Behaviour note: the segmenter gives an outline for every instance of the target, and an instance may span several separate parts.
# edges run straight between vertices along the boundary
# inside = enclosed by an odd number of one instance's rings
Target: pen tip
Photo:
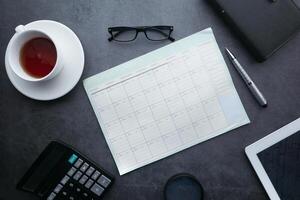
[[[229,49],[225,47],[226,52],[231,59],[234,59],[235,58],[233,54],[231,53]]]
[[[265,108],[269,105],[266,103],[261,106],[264,108]]]

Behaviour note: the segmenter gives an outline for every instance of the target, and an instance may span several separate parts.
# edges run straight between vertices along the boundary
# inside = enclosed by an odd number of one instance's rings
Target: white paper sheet
[[[104,135],[121,175],[170,155],[221,134],[248,123],[249,120],[235,89],[223,58],[219,50],[211,29],[209,28],[172,44],[99,74],[85,80],[84,85]]]

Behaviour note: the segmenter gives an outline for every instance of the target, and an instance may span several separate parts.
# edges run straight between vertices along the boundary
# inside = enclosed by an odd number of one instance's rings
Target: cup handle
[[[25,30],[25,26],[23,25],[18,25],[15,29],[16,33],[19,33],[24,31]]]

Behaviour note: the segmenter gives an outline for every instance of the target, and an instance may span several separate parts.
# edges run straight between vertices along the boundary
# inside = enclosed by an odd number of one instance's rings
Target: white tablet
[[[298,119],[270,134],[256,142],[246,147],[245,151],[252,165],[271,200],[300,200],[300,117]]]

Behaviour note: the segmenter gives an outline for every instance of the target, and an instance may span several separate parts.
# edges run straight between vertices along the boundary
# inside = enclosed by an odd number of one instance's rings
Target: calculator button
[[[61,181],[61,184],[64,185],[68,182],[69,178],[67,175],[65,176],[64,177]]]
[[[72,154],[69,159],[68,162],[71,164],[73,164],[76,160],[78,157],[77,155],[73,154]]]
[[[80,171],[77,171],[73,177],[74,179],[78,181],[82,174]]]
[[[91,178],[95,180],[98,178],[101,173],[100,172],[96,170],[92,176]]]
[[[88,197],[88,195],[85,191],[83,194],[84,197]]]
[[[106,188],[109,184],[111,181],[110,179],[103,175],[101,175],[101,176],[98,180],[97,182],[101,185],[105,187]]]
[[[61,184],[58,184],[54,190],[55,193],[59,193],[60,191],[63,187]]]
[[[82,190],[80,188],[76,188],[76,191],[79,192]]]
[[[91,191],[97,195],[98,196],[100,196],[104,190],[104,188],[103,188],[99,185],[96,183],[92,186]]]
[[[72,177],[76,170],[77,169],[73,167],[68,171],[67,176],[68,174],[71,178]]]
[[[93,180],[89,179],[86,183],[85,186],[86,188],[90,188],[93,183]]]
[[[83,162],[83,160],[82,159],[78,159],[74,165],[76,168],[79,168]]]
[[[74,200],[74,198],[75,197],[71,196],[70,195],[69,200]]]
[[[72,189],[74,186],[74,184],[73,183],[69,183],[69,185]]]
[[[63,196],[67,196],[67,192],[64,191],[62,192]]]
[[[85,163],[81,166],[80,170],[83,172],[85,172],[89,166],[87,163]]]
[[[88,177],[85,175],[83,175],[79,181],[79,183],[83,184],[87,181]]]
[[[86,175],[91,176],[95,169],[94,169],[91,165],[87,171],[86,170]]]
[[[56,194],[52,192],[48,197],[47,200],[53,200],[56,196]]]

